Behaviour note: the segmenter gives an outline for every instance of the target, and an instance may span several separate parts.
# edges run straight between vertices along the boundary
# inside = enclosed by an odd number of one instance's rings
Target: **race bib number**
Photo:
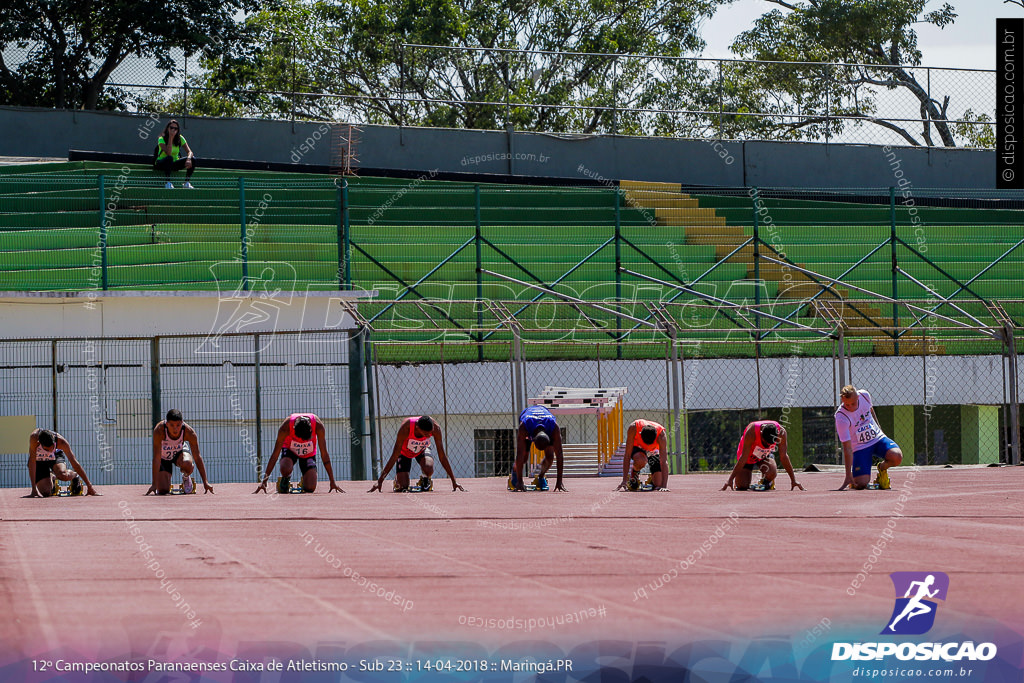
[[[425,439],[423,440],[409,440],[407,443],[407,449],[412,453],[418,455],[424,452],[429,443],[429,440]]]
[[[315,451],[315,444],[312,440],[307,442],[303,442],[293,441],[289,447],[289,448],[296,456],[304,457],[312,455]]]
[[[880,433],[874,424],[867,424],[858,428],[857,442],[862,444],[871,441],[880,435]]]

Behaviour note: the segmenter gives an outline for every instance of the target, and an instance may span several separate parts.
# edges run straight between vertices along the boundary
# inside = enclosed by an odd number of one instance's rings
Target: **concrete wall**
[[[895,184],[893,160],[878,146],[774,142],[724,142],[654,138],[566,135],[379,126],[363,126],[358,152],[360,168],[526,175],[578,180],[623,179],[677,182],[691,185],[832,188],[881,188]],[[0,137],[0,156],[66,156],[69,149],[124,153],[150,154],[166,119],[155,120],[144,115],[37,109],[0,108],[0,127],[19,134]],[[183,131],[198,157],[331,166],[330,138],[325,124],[223,119],[184,119]],[[923,149],[895,148],[902,172],[918,188],[995,188],[995,151]]]
[[[253,291],[242,293],[226,290],[222,292],[128,292],[0,292],[0,328],[5,339],[135,337],[188,334],[210,335],[211,343],[219,335],[234,333],[270,333],[280,330],[297,331],[348,330],[356,327],[353,318],[342,309],[341,301],[368,295],[363,291],[295,293],[288,291],[271,294]],[[201,353],[217,352],[213,349]]]

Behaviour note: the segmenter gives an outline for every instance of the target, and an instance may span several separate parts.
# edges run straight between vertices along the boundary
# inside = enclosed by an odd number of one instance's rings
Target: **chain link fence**
[[[52,429],[63,435],[95,484],[147,484],[152,478],[153,426],[175,407],[198,434],[200,450],[212,482],[257,482],[265,468],[280,424],[293,412],[313,412],[325,422],[328,449],[337,478],[347,478],[351,470],[351,432],[349,425],[348,336],[331,333],[280,333],[221,335],[214,350],[206,337],[191,336],[138,339],[69,339],[38,341],[5,340],[0,342],[0,486],[21,486],[27,483],[27,448],[29,433],[37,427]]]
[[[481,129],[515,129],[562,133],[648,135],[727,140],[788,140],[947,147],[994,148],[995,71],[987,70],[880,65],[754,61],[398,44],[392,48],[395,60],[368,73],[336,68],[327,37],[319,45],[280,36],[267,47],[275,66],[257,88],[245,77],[228,77],[217,65],[174,50],[165,69],[146,59],[128,59],[111,74],[100,101],[103,108],[181,116],[199,115]],[[13,73],[32,62],[36,48],[7,46],[3,58]],[[53,102],[33,101],[34,106],[58,106]]]
[[[28,432],[37,427],[53,428],[65,436],[97,484],[145,484],[151,476],[152,428],[169,408],[179,408],[197,433],[212,481],[255,481],[265,466],[278,426],[290,412],[315,412],[326,422],[329,451],[339,480],[351,476],[352,439],[363,439],[372,477],[378,476],[404,419],[429,413],[440,423],[447,454],[457,477],[507,476],[514,456],[518,413],[547,387],[624,388],[622,428],[640,417],[660,422],[668,429],[671,472],[731,469],[741,429],[751,420],[776,419],[787,427],[794,466],[842,464],[833,418],[840,388],[849,382],[871,393],[882,428],[903,448],[906,462],[924,465],[1015,463],[1020,442],[1019,347],[1013,338],[994,353],[990,336],[998,327],[980,327],[968,336],[937,328],[925,330],[898,355],[851,355],[859,341],[820,320],[815,335],[802,328],[788,328],[767,339],[762,328],[719,325],[697,338],[679,324],[696,304],[665,306],[656,328],[633,339],[627,329],[615,333],[607,323],[613,307],[548,300],[544,302],[492,302],[478,323],[452,308],[467,324],[456,332],[451,324],[430,329],[374,330],[366,347],[365,425],[350,430],[349,337],[336,334],[223,335],[214,354],[204,338],[13,340],[0,342],[0,486],[24,485]],[[590,457],[600,436],[595,415],[560,416],[568,451]],[[519,306],[552,309],[549,327],[528,329],[507,314]],[[398,302],[400,321],[424,302]],[[485,331],[501,333],[483,341]]]
[[[519,411],[547,387],[598,388],[625,387],[623,427],[640,417],[667,425],[673,472],[731,469],[739,436],[748,421],[774,418],[787,427],[795,466],[843,464],[833,421],[840,389],[849,382],[871,393],[882,428],[903,448],[906,462],[924,465],[1012,463],[1019,418],[1017,354],[996,323],[965,333],[961,327],[935,323],[901,339],[900,355],[896,355],[889,327],[853,335],[840,319],[807,321],[810,326],[786,326],[766,335],[766,329],[732,323],[721,314],[746,308],[738,322],[752,322],[757,310],[767,316],[773,304],[735,305],[699,301],[661,305],[665,315],[651,316],[659,325],[646,332],[630,332],[627,322],[614,331],[613,304],[577,304],[549,297],[542,302],[500,302],[473,321],[469,301],[448,310],[465,324],[454,333],[453,325],[400,333],[416,341],[397,340],[395,328],[382,325],[375,330],[374,355],[383,461],[389,456],[394,434],[404,419],[429,412],[442,424],[447,450],[458,475],[507,475],[514,455],[514,435]],[[568,445],[592,445],[598,440],[597,422],[591,415],[567,415],[558,419]],[[705,309],[695,316],[705,321],[714,310],[720,317],[697,333],[686,327],[695,307]],[[468,339],[484,331],[501,336],[485,342],[447,341],[464,334]],[[411,317],[412,302],[393,303],[397,321]],[[870,299],[862,304],[876,307],[883,302]],[[548,323],[541,327],[525,322],[540,320]],[[870,351],[888,347],[889,355]],[[542,307],[552,313],[536,315]]]

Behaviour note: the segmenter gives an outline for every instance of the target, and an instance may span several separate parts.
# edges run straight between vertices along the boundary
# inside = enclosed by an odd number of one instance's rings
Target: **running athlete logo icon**
[[[941,572],[895,572],[890,574],[896,594],[895,606],[888,623],[882,634],[916,635],[924,634],[932,628],[937,610],[937,604],[934,600],[946,600],[949,584],[949,576]]]
[[[232,338],[233,334],[258,332],[263,334],[260,351],[266,351],[273,341],[283,311],[290,307],[295,293],[297,278],[295,269],[290,263],[263,261],[250,261],[248,270],[251,275],[238,279],[239,263],[232,261],[213,264],[210,269],[216,280],[219,289],[218,310],[208,335],[196,349],[195,353],[232,354],[255,353],[250,339]]]

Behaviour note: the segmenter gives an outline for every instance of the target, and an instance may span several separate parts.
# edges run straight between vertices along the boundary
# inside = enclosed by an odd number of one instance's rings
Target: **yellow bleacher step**
[[[724,225],[724,218],[717,216],[714,209],[704,208],[676,207],[656,207],[654,210],[656,219],[677,219],[706,221],[708,219],[713,219],[720,222]]]
[[[681,193],[681,183],[646,181],[620,180],[619,187],[624,190],[644,190]]]
[[[683,208],[696,209],[699,205],[698,200],[677,195],[673,196],[671,195],[655,197],[637,197],[632,193],[627,193],[626,198],[630,205],[636,207],[661,209],[662,208]]]
[[[902,339],[898,341],[900,355],[946,355],[946,350],[944,345],[936,345],[930,342],[926,344],[920,340],[906,339]],[[888,356],[895,355],[896,347],[896,341],[889,339],[876,341],[873,345],[873,355]]]

